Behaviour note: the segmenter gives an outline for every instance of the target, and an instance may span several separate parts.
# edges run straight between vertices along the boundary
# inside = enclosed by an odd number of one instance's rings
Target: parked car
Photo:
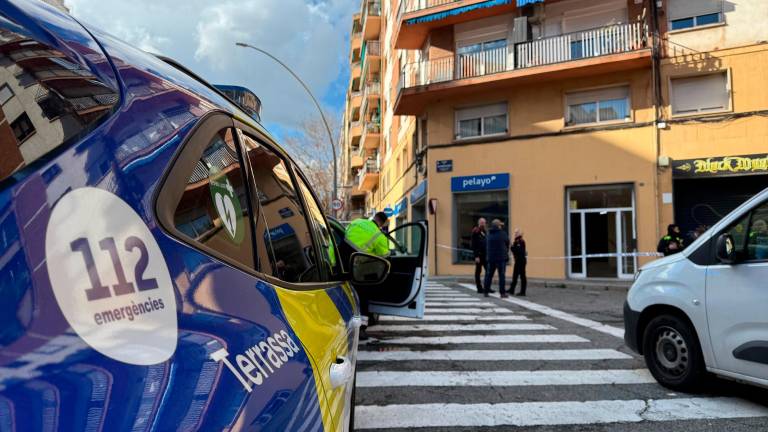
[[[725,217],[682,252],[653,262],[643,268],[629,292],[624,309],[625,339],[628,346],[644,356],[649,370],[660,383],[672,389],[688,390],[698,388],[707,372],[724,377],[763,386],[768,386],[768,291],[768,188]]]
[[[259,123],[210,85],[171,60],[152,56],[38,1],[0,0],[0,287],[0,430],[32,431],[53,430],[344,430],[351,427],[358,328],[362,322],[355,290],[376,289],[389,275],[389,261],[356,252],[342,258],[311,187],[290,157]],[[400,263],[397,272],[423,274],[422,262]],[[412,315],[409,305],[388,307],[391,314]]]

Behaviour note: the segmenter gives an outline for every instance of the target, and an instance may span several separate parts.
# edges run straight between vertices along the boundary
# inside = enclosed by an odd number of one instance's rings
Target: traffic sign
[[[337,211],[341,210],[343,207],[343,202],[339,199],[334,199],[333,201],[332,199],[331,206],[332,210]]]

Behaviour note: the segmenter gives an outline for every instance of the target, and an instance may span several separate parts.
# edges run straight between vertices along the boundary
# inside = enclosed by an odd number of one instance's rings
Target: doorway
[[[567,223],[568,257],[567,261],[569,278],[616,278],[629,279],[633,277],[637,266],[636,249],[636,234],[633,190],[631,185],[571,188],[568,192],[568,216]]]

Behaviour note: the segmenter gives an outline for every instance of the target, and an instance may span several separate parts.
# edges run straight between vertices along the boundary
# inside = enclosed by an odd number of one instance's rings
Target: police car
[[[0,283],[0,430],[23,431],[61,430],[278,430],[344,430],[351,427],[357,337],[361,320],[355,289],[372,292],[383,313],[414,316],[414,299],[423,297],[425,231],[421,224],[410,227],[412,250],[393,246],[394,255],[387,260],[341,249],[305,177],[281,148],[259,124],[216,89],[169,60],[150,56],[39,1],[0,0]],[[404,299],[377,297],[380,290],[403,284]]]
[[[644,355],[649,370],[660,383],[673,389],[688,390],[700,388],[708,372],[731,379],[768,387],[768,261],[768,188],[726,216],[682,252],[650,263],[643,268],[629,292],[624,308],[625,338],[627,346]]]

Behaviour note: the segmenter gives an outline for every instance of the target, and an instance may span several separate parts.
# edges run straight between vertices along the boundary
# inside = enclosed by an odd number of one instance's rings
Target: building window
[[[0,105],[3,105],[8,101],[14,96],[14,94],[10,87],[6,84],[5,84],[1,86],[0,87]]]
[[[702,113],[726,111],[730,109],[730,91],[727,72],[718,73],[681,78],[671,79],[671,98],[673,115],[686,115]]]
[[[475,261],[471,247],[471,237],[473,229],[480,217],[485,218],[489,223],[495,219],[501,220],[505,225],[504,230],[508,230],[509,213],[508,190],[499,190],[497,191],[457,193],[453,194],[454,204],[454,220],[456,221],[454,237],[456,241],[456,250],[454,256],[454,263],[470,263]]]
[[[566,118],[566,126],[621,121],[629,121],[631,118],[630,112],[629,87],[618,87],[570,93],[566,94],[566,103],[567,107]]]
[[[508,111],[506,102],[505,103],[495,104],[456,110],[456,139],[462,139],[486,136],[506,134],[508,130],[507,123],[507,115]]]
[[[723,10],[723,0],[670,0],[668,6],[669,28],[673,31],[721,23],[724,21]]]
[[[18,144],[20,144],[35,132],[35,129],[30,119],[26,113],[23,113],[18,117],[11,123],[11,127],[16,138]]]

